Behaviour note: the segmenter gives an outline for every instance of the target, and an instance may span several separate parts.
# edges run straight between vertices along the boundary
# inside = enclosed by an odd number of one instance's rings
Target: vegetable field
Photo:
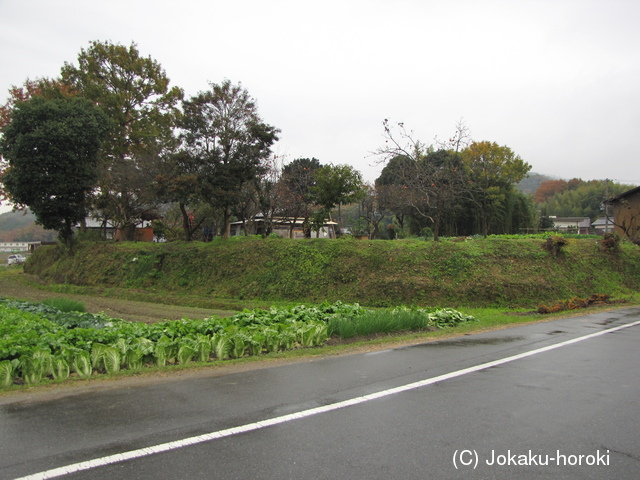
[[[49,305],[0,299],[0,389],[16,384],[35,385],[47,380],[65,380],[71,377],[87,378],[103,374],[112,374],[124,369],[138,371],[146,367],[167,367],[195,362],[211,362],[300,348],[321,347],[331,336],[346,337],[382,332],[444,328],[475,320],[452,309],[418,309],[400,308],[374,311],[361,308],[358,304],[328,303],[317,306],[297,306],[288,308],[246,311],[224,318],[214,316],[203,320],[185,319],[148,324],[114,319],[102,314],[63,312]]]

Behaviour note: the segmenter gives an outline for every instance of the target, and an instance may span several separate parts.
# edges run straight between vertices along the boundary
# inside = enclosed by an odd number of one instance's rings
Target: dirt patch
[[[10,298],[35,302],[40,302],[47,299],[59,297],[69,298],[84,304],[88,313],[96,313],[102,312],[110,317],[139,322],[152,323],[164,320],[177,320],[182,318],[201,319],[222,313],[218,310],[161,304],[88,295],[82,295],[64,294],[52,292],[18,282],[10,276],[0,276],[0,297]]]

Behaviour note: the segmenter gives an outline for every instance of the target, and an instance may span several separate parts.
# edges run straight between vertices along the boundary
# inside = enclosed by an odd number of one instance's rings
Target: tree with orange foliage
[[[538,204],[543,203],[558,193],[562,192],[566,189],[567,183],[565,180],[559,179],[561,180],[551,180],[545,181],[540,184],[538,188],[535,192],[533,197],[534,203]]]
[[[560,179],[561,180],[549,180],[541,183],[534,194],[533,203],[540,204],[545,202],[554,196],[568,191],[575,190],[585,184],[583,180],[576,178],[574,178],[568,181]]]

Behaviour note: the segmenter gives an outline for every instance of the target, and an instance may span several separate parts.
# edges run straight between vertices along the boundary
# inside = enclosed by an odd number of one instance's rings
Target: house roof
[[[634,194],[640,192],[640,186],[629,190],[609,199],[604,201],[605,204],[612,204],[617,202],[625,198],[626,197]]]
[[[556,225],[561,224],[565,224],[574,225],[582,227],[589,227],[591,223],[590,217],[550,217],[551,219]]]
[[[295,225],[303,225],[305,219],[296,219],[295,222],[292,222],[292,219],[284,217],[274,217],[271,222],[276,225],[291,225],[292,223]],[[266,220],[262,217],[257,217],[252,220],[252,222],[257,223],[262,223]],[[323,225],[338,225],[337,222],[325,220]],[[247,222],[240,221],[236,221],[231,223],[231,225],[240,225]]]
[[[604,226],[609,225],[614,226],[613,221],[611,218],[605,217],[600,217],[590,224],[595,227],[598,226]]]
[[[91,217],[87,217],[85,220],[87,228],[100,228],[104,226],[103,220],[99,220]],[[107,221],[106,224],[106,228],[114,228],[113,224],[109,221]]]

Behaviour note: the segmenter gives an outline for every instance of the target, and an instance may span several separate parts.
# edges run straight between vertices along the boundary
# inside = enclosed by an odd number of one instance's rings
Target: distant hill
[[[554,180],[555,178],[533,172],[528,174],[528,176],[520,182],[517,186],[522,192],[528,195],[533,195],[543,181]]]
[[[41,241],[48,242],[57,240],[57,232],[44,229],[35,223],[35,216],[30,212],[5,212],[0,215],[0,242],[18,242]]]
[[[0,214],[0,232],[5,232],[21,228],[35,222],[35,216],[31,212],[27,211],[25,215],[25,212],[7,212]]]

